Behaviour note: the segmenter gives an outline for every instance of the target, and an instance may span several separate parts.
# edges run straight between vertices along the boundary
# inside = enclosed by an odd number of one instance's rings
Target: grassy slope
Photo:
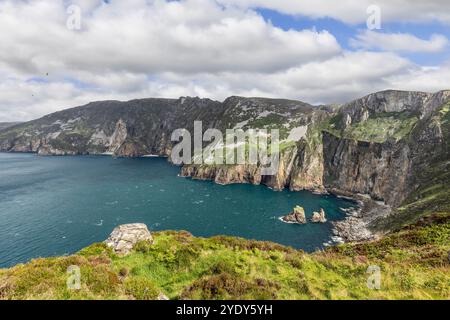
[[[398,141],[409,134],[418,120],[417,116],[408,112],[392,113],[383,112],[371,116],[369,119],[363,122],[355,123],[344,130],[339,128],[339,123],[342,122],[342,113],[330,119],[326,126],[322,129],[338,137],[370,142],[382,143],[392,138]]]
[[[72,256],[55,258],[37,259],[27,264],[0,271],[0,299],[154,299],[162,292],[172,299],[415,299],[450,299],[450,267],[448,259],[450,226],[449,214],[438,216],[373,243],[344,245],[321,252],[309,254],[276,244],[228,237],[195,238],[186,232],[162,232],[154,234],[155,242],[152,246],[142,242],[136,246],[134,252],[126,257],[119,257],[113,254],[102,244],[95,244]],[[82,288],[78,291],[68,290],[66,286],[67,275],[66,271],[69,265],[80,265]],[[367,269],[370,264],[381,267],[382,285],[381,290],[367,289]]]

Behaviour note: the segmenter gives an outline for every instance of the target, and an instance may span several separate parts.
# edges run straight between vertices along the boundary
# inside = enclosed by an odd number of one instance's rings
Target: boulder
[[[300,207],[301,206],[296,206],[293,212],[286,216],[281,218],[282,220],[283,221],[289,223],[306,224],[307,222],[305,214],[304,208]]]
[[[147,241],[153,244],[153,239],[150,232],[145,224],[135,223],[137,224],[128,224],[119,226],[115,228],[109,237],[105,242],[107,246],[112,248],[115,253],[122,255],[128,255],[133,248],[136,243],[143,241]]]
[[[322,208],[320,211],[321,212],[314,212],[312,218],[311,217],[311,222],[316,223],[325,223],[327,222],[325,214],[325,212]]]

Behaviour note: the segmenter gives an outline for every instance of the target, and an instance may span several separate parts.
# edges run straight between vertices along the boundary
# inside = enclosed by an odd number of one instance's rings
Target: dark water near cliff
[[[221,186],[208,182],[195,181],[177,177],[180,168],[169,165],[166,159],[149,158],[137,159],[114,159],[110,157],[40,157],[30,154],[0,154],[0,267],[7,267],[34,258],[73,253],[90,244],[106,239],[115,226],[126,223],[145,222],[151,230],[187,230],[197,236],[231,235],[260,240],[268,240],[310,251],[323,247],[323,243],[330,240],[331,224],[310,224],[302,226],[282,223],[278,217],[291,211],[295,205],[304,206],[308,216],[324,207],[329,220],[343,219],[344,213],[338,208],[346,208],[355,205],[351,202],[331,196],[320,196],[307,192],[274,192],[263,186],[239,185]]]

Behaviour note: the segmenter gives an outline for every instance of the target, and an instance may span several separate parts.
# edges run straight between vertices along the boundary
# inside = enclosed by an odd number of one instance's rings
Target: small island
[[[306,216],[304,208],[300,206],[296,206],[293,211],[289,214],[285,216],[280,218],[280,220],[286,223],[304,224],[308,223],[307,222]],[[321,207],[320,212],[314,212],[312,217],[311,220],[312,223],[326,223],[327,221],[325,212],[323,208],[322,209]]]
[[[296,206],[293,211],[293,212],[288,215],[281,218],[282,221],[287,223],[306,224],[307,222],[304,208],[300,206]]]

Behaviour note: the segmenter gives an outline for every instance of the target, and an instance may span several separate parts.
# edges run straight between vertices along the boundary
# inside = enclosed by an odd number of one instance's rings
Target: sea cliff
[[[221,184],[243,183],[262,184],[276,190],[287,188],[294,191],[305,190],[341,193],[354,197],[365,194],[364,202],[371,201],[370,208],[378,204],[392,208],[389,212],[396,213],[397,209],[412,202],[411,195],[421,193],[431,179],[438,177],[448,170],[446,162],[449,158],[449,112],[450,91],[431,93],[396,91],[383,91],[337,106],[314,106],[299,101],[274,99],[231,97],[222,102],[206,99],[183,97],[179,99],[147,99],[125,102],[111,101],[95,102],[88,105],[51,114],[37,120],[16,125],[0,130],[0,151],[13,152],[34,152],[40,155],[68,155],[103,154],[121,157],[136,157],[148,155],[170,156],[174,145],[170,137],[174,130],[181,128],[194,132],[194,121],[202,121],[203,132],[212,127],[224,131],[231,128],[279,129],[281,144],[279,168],[274,175],[262,175],[261,164],[225,165],[187,164],[181,167],[181,176],[204,180],[212,180]],[[389,231],[398,226],[377,223],[377,232]],[[431,173],[424,177],[425,170]]]

